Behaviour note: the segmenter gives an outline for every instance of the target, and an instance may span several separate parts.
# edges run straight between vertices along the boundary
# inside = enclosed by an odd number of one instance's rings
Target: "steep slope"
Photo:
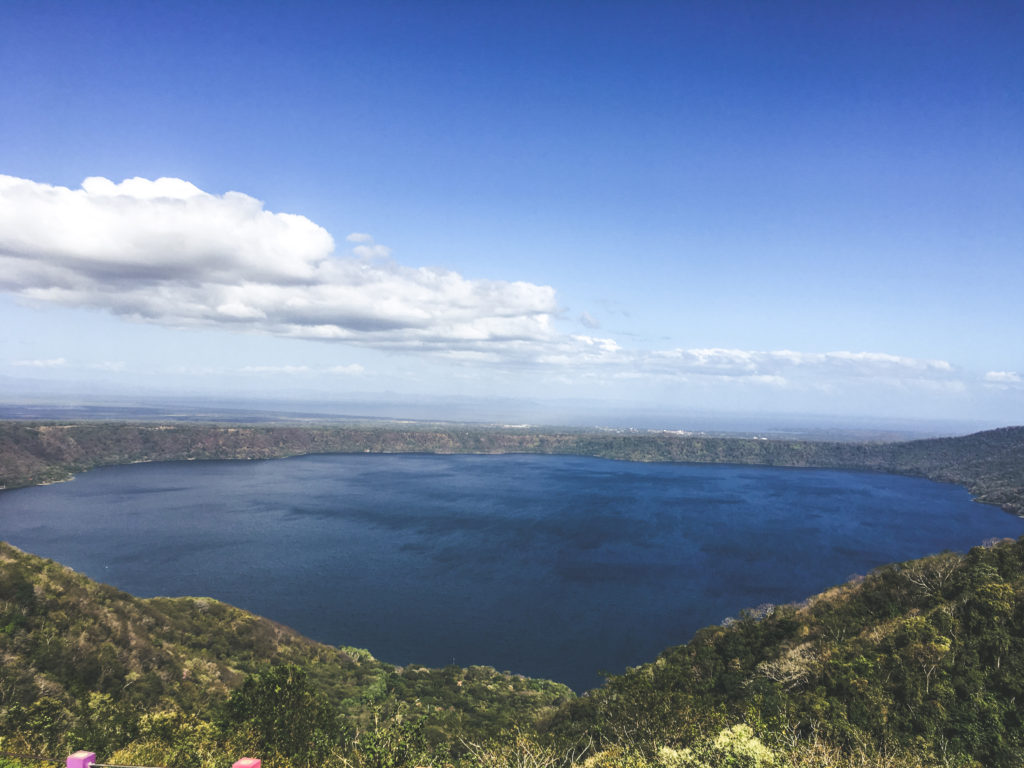
[[[108,751],[125,745],[138,735],[143,713],[184,713],[205,720],[216,719],[231,695],[256,676],[287,666],[301,669],[309,688],[353,728],[406,704],[435,741],[445,739],[453,728],[478,737],[521,723],[531,724],[574,695],[566,686],[497,672],[490,668],[403,669],[377,661],[365,650],[329,647],[310,640],[281,625],[209,598],[138,598],[90,580],[65,567],[0,542],[0,732],[6,744],[56,754],[82,744]]]
[[[1024,749],[1024,724],[1017,701],[1024,700],[1024,539],[975,548],[965,556],[949,553],[883,567],[862,580],[836,587],[799,605],[763,607],[723,626],[703,629],[689,643],[665,650],[655,661],[610,679],[604,687],[568,706],[559,727],[569,733],[589,732],[610,745],[628,745],[649,756],[661,746],[686,746],[700,741],[700,735],[743,721],[755,726],[767,742],[780,746],[819,739],[850,753],[872,754],[881,765],[898,755],[912,755],[918,764],[1019,766]]]
[[[1024,545],[1024,539],[892,565],[794,606],[765,606],[721,627],[712,627],[578,700],[564,686],[495,672],[489,668],[401,669],[377,661],[365,650],[324,647],[272,622],[206,598],[137,599],[6,545],[0,545],[0,749],[60,755],[82,746],[102,751],[110,762],[176,766],[222,766],[228,754],[261,754],[275,767],[345,763],[357,767],[418,765],[585,765],[589,768],[705,768],[718,765],[781,766],[1019,766],[1024,749],[1024,720],[1016,712],[1024,694]],[[1006,428],[963,437],[888,444],[814,443],[628,434],[530,433],[483,429],[429,430],[10,423],[0,423],[0,477],[8,486],[59,479],[100,464],[173,459],[260,458],[315,452],[380,451],[572,453],[630,460],[720,462],[849,468],[910,474],[966,485],[978,498],[1024,514],[1024,428]]]
[[[496,673],[489,668],[399,669],[375,661],[367,652],[318,645],[280,626],[218,602],[200,598],[139,600],[4,544],[0,549],[0,749],[58,756],[85,745],[117,763],[221,766],[232,754],[259,753],[275,766],[348,763],[359,768],[387,765],[512,765],[659,768],[721,766],[1017,766],[1024,751],[1024,723],[1015,703],[1024,697],[1024,543],[1023,539],[886,566],[865,578],[831,589],[798,605],[764,606],[722,626],[704,628],[687,644],[667,649],[655,661],[609,679],[605,686],[577,699],[563,686]]]

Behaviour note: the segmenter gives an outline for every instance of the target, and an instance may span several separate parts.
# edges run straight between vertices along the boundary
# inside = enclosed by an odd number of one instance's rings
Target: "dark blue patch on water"
[[[0,493],[0,537],[137,595],[209,595],[272,618],[324,642],[365,647],[384,661],[434,666],[482,664],[562,681],[581,691],[600,683],[599,671],[614,672],[653,659],[662,648],[687,641],[696,629],[763,603],[793,602],[879,565],[949,549],[964,550],[988,538],[1024,535],[1024,522],[989,506],[974,504],[963,488],[918,479],[876,474],[736,466],[623,463],[580,457],[498,456],[313,456],[262,462],[165,463],[97,469],[69,483]]]

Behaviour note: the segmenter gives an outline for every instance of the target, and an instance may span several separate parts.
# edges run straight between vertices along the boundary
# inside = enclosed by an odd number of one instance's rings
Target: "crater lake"
[[[516,455],[317,455],[270,461],[157,463],[103,468],[80,475],[73,482],[0,492],[0,534],[5,541],[139,596],[209,595],[278,621],[322,642],[366,648],[385,662],[431,666],[484,664],[522,674],[559,680],[579,691],[601,684],[601,674],[652,660],[663,648],[688,641],[695,630],[765,603],[794,602],[880,565],[950,549],[963,551],[990,538],[1024,535],[1024,521],[991,506],[973,503],[964,488],[914,478],[857,472],[741,466],[619,462],[583,457]]]

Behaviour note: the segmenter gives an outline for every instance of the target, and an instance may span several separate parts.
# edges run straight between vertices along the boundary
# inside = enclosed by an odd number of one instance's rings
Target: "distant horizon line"
[[[393,392],[372,401],[368,392],[330,400],[183,393],[179,395],[105,395],[68,398],[9,395],[0,398],[0,420],[75,420],[202,421],[307,422],[311,419],[344,422],[360,421],[462,424],[508,428],[635,429],[645,431],[682,431],[731,435],[763,434],[768,437],[848,439],[871,436],[890,440],[960,435],[1014,424],[994,420],[882,416],[774,411],[727,411],[715,409],[669,409],[594,400],[491,398],[450,395],[403,395]],[[532,411],[531,418],[524,417],[525,410]]]

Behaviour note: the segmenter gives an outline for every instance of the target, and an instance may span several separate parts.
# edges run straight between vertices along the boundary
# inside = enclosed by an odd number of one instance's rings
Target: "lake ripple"
[[[721,465],[644,464],[559,456],[330,455],[257,462],[160,463],[96,469],[69,483],[0,493],[0,530],[5,540],[137,595],[209,595],[274,619],[324,642],[365,647],[384,661],[434,666],[479,664],[559,680],[581,691],[602,682],[598,673],[650,661],[666,646],[687,641],[697,629],[759,604],[795,601],[879,565],[949,549],[964,550],[988,538],[1024,535],[1024,522],[993,507],[973,503],[963,488],[914,478],[863,473]]]

